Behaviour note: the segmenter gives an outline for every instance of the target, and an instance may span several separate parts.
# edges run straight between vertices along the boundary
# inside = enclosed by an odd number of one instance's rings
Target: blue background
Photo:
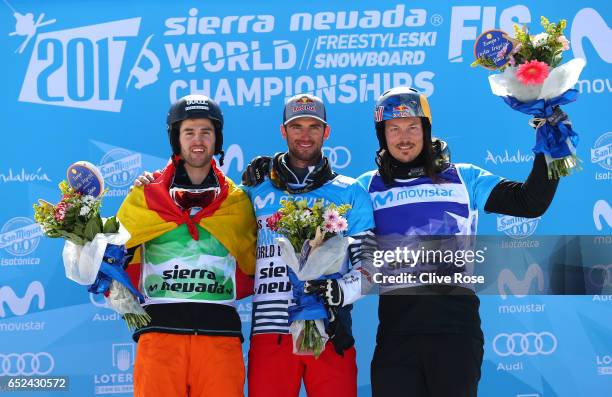
[[[213,89],[203,91],[219,100],[225,115],[226,172],[236,180],[251,157],[285,150],[278,128],[284,99],[296,92],[295,83],[302,76],[314,82],[348,79],[348,86],[359,88],[358,80],[381,83],[352,99],[350,89],[337,82],[335,95],[313,90],[326,101],[332,132],[325,149],[339,172],[355,177],[373,167],[376,142],[373,126],[373,104],[378,95],[392,84],[391,77],[400,73],[429,96],[433,117],[433,134],[448,140],[455,162],[470,162],[510,179],[523,181],[529,173],[534,136],[526,115],[513,111],[490,93],[486,70],[470,68],[474,38],[487,28],[509,28],[511,21],[529,22],[534,33],[540,32],[539,15],[546,15],[552,22],[566,17],[571,48],[564,57],[584,56],[588,61],[577,87],[581,92],[577,102],[564,106],[581,138],[578,152],[584,171],[562,180],[553,203],[547,213],[536,221],[516,220],[516,228],[497,227],[504,219],[495,215],[481,215],[479,232],[527,241],[532,235],[599,234],[610,236],[612,221],[612,166],[609,112],[611,107],[612,7],[607,1],[544,1],[528,5],[514,1],[442,2],[356,1],[330,4],[324,1],[235,3],[203,2],[41,2],[8,0],[0,5],[0,34],[3,140],[0,150],[0,193],[3,202],[0,219],[0,359],[6,355],[47,352],[53,362],[41,358],[39,371],[70,376],[70,396],[121,395],[120,390],[130,390],[134,347],[125,324],[104,303],[64,277],[61,259],[62,241],[43,238],[33,225],[32,204],[40,197],[54,202],[59,199],[57,187],[70,163],[84,159],[100,166],[110,189],[102,214],[114,214],[136,174],[164,166],[170,153],[165,128],[165,115],[173,98],[187,94],[189,89],[171,90],[174,81],[193,81],[201,90],[208,81]],[[612,295],[595,296],[482,297],[481,313],[486,341],[480,394],[484,396],[608,396],[612,387]],[[218,72],[204,66],[198,52],[193,72],[185,65],[173,72],[169,54],[180,45],[216,43],[225,50],[227,41],[260,46],[262,62],[272,62],[275,43],[280,48],[295,48],[295,59],[287,69],[253,70],[255,51],[248,52],[249,70],[228,70],[227,53],[221,55],[226,64]],[[401,10],[406,16],[417,15],[412,26],[338,29],[332,22],[326,30],[289,30],[292,14],[351,11],[378,10]],[[403,32],[436,32],[430,46],[338,50],[312,49],[314,42],[324,35],[399,33]],[[212,16],[272,15],[275,25],[267,32],[253,32],[253,20],[242,33],[235,22],[228,33],[169,35],[168,18],[186,18],[195,6],[198,18]],[[370,396],[369,365],[375,342],[376,297],[367,297],[356,304],[354,318],[359,374],[359,396]],[[425,56],[422,64],[317,68],[314,61],[319,54],[422,50]],[[492,342],[499,333],[552,333],[558,344],[551,354],[499,356]],[[22,52],[17,51],[27,37],[16,33],[16,12],[55,22],[39,27]],[[160,64],[150,83],[138,89],[130,75],[136,65],[145,71],[156,63],[145,56],[135,65],[148,36],[153,35],[146,46]],[[264,88],[255,88],[253,100],[237,101],[238,85],[280,81],[284,88],[266,101]],[[250,329],[250,302],[238,303],[246,336]],[[125,53],[106,52],[104,46],[119,47],[125,44]],[[518,312],[533,304],[543,305],[540,312]],[[106,97],[122,102],[112,112]],[[111,26],[91,26],[134,18]],[[609,152],[592,158],[592,149]]]

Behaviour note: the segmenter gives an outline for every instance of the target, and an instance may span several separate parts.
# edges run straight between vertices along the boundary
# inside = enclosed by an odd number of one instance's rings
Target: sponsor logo
[[[594,204],[593,213],[593,219],[595,226],[598,231],[602,231],[605,227],[602,222],[602,218],[608,228],[612,227],[612,208],[609,203],[605,200],[599,200]]]
[[[274,192],[270,192],[262,199],[260,195],[255,196],[254,201],[253,199],[253,204],[256,210],[258,209],[262,209],[269,205],[273,204],[275,201],[275,194]]]
[[[485,158],[485,163],[491,163],[495,165],[500,165],[508,163],[529,163],[533,162],[534,158],[533,153],[522,153],[518,148],[516,152],[511,153],[506,149],[503,154],[495,154],[489,150],[487,150],[487,155]]]
[[[50,374],[53,371],[55,363],[53,356],[47,352],[41,352],[33,353],[27,352],[25,353],[12,353],[6,354],[0,353],[0,376],[31,376],[36,375],[41,376]]]
[[[504,232],[508,236],[515,239],[523,239],[532,235],[536,230],[538,224],[541,217],[533,218],[524,218],[501,215],[497,217],[497,231]]]
[[[133,343],[121,343],[117,344],[112,344],[112,368],[116,368],[119,372],[100,374],[94,374],[94,393],[97,395],[125,393],[133,393],[133,379],[132,370],[135,359],[135,349]]]
[[[107,184],[112,187],[117,188],[125,187],[131,185],[137,176],[141,173],[142,167],[142,157],[140,153],[134,153],[125,149],[120,148],[116,148],[109,151],[101,158],[99,166],[101,172]]]
[[[503,269],[498,276],[498,291],[502,299],[506,299],[507,297],[506,290],[509,290],[512,295],[518,297],[525,297],[530,290],[534,280],[537,282],[537,291],[542,292],[544,289],[544,275],[540,266],[536,264],[531,264],[527,269],[524,277],[522,280],[518,279],[514,273],[508,269]]]
[[[592,286],[599,287],[605,287],[612,286],[612,264],[604,265],[598,264],[590,268],[588,274],[588,278]]]
[[[349,149],[344,146],[328,147],[327,146],[322,148],[323,155],[328,158],[328,160],[332,169],[342,169],[347,167],[351,162],[352,157]]]
[[[607,170],[612,170],[612,132],[606,132],[599,137],[595,142],[591,151],[591,163],[600,165],[603,168]]]
[[[292,106],[292,113],[304,112],[305,111],[312,112],[316,112],[316,105],[314,104],[304,104],[302,105]]]
[[[32,219],[24,217],[15,217],[6,222],[0,230],[0,247],[10,254],[16,256],[26,256],[34,252],[39,244],[42,231],[39,225],[35,223]]]
[[[38,303],[37,305],[39,310],[43,309],[45,305],[45,292],[42,284],[38,281],[33,281],[28,286],[22,298],[17,296],[12,288],[8,286],[4,286],[0,288],[0,318],[6,317],[6,314],[4,310],[4,305],[6,304],[12,313],[17,316],[22,316],[29,312],[33,300],[36,296]]]
[[[121,85],[130,86],[132,81],[136,80],[134,86],[138,89],[157,81],[160,67],[159,58],[148,48],[152,35],[146,39],[129,73],[122,73],[127,46],[138,35],[141,19],[139,17],[37,34],[19,97],[19,101],[57,106],[114,112],[120,112],[123,101],[122,96],[125,90]],[[139,65],[146,58],[151,67],[145,70]],[[119,81],[121,76],[126,76],[127,83]]]
[[[604,356],[597,355],[596,360],[597,374],[601,376],[604,375],[612,375],[612,355],[602,355]]]
[[[407,188],[394,188],[381,192],[371,192],[370,194],[375,210],[400,205],[420,202],[427,201],[425,202],[448,201],[452,198],[453,201],[460,203],[467,203],[467,198],[462,195],[459,187],[440,187],[440,185],[423,184],[418,186]]]
[[[135,357],[134,350],[134,344],[130,343],[123,344],[112,344],[112,365],[117,368],[121,371],[125,371],[129,370],[134,363]]]
[[[331,12],[321,12],[313,14],[304,12],[293,14],[290,19],[290,31],[330,30],[331,29],[340,30],[353,29],[359,27],[365,29],[412,27],[419,27],[424,25],[427,21],[427,11],[424,9],[411,9],[407,10],[404,4],[395,6],[395,8],[382,11],[376,10],[358,10]]]
[[[42,167],[38,167],[34,172],[27,171],[23,168],[19,171],[13,172],[13,168],[9,168],[8,173],[0,173],[0,182],[5,183],[19,183],[42,182],[52,182],[48,175],[43,171]]]
[[[612,63],[612,30],[597,11],[592,8],[582,8],[575,16],[571,25],[571,47],[575,58],[587,58],[583,48],[583,39],[587,38],[597,54],[603,60],[608,63]]]
[[[597,139],[591,149],[591,162],[594,164],[598,164],[605,172],[595,172],[595,180],[603,180],[608,181],[612,180],[612,132],[606,132]]]
[[[314,103],[314,100],[306,96],[304,96],[295,101],[297,103],[307,104],[308,103]]]
[[[232,165],[235,164],[235,168],[237,172],[242,172],[244,169],[244,157],[243,152],[240,145],[236,144],[231,144],[225,151],[224,164],[220,168],[224,174],[228,174]]]
[[[449,62],[463,62],[463,52],[468,46],[464,45],[466,41],[470,42],[475,40],[483,32],[498,27],[502,30],[508,32],[513,32],[513,23],[526,24],[531,22],[531,15],[529,9],[523,5],[516,5],[502,10],[498,13],[497,7],[487,6],[483,7],[479,6],[460,6],[452,7],[449,41],[448,58]],[[471,48],[473,43],[469,43],[470,50],[467,53],[472,53]]]
[[[110,307],[105,299],[103,294],[97,294],[89,293],[89,299],[92,305],[98,308],[92,318],[92,321],[116,321],[121,319],[120,315],[112,309]],[[101,309],[107,309],[105,310],[99,310]]]
[[[528,332],[526,333],[500,333],[494,338],[492,343],[494,352],[500,357],[529,355],[527,356],[544,355],[549,355],[555,352],[558,344],[557,339],[554,334],[547,332]]]
[[[531,303],[533,304],[517,305],[502,305],[498,307],[498,314],[511,314],[534,313],[540,313],[545,311],[545,304],[537,304]]]

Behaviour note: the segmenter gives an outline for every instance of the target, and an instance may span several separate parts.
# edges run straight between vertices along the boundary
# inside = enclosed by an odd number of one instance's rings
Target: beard
[[[306,149],[298,148],[300,147],[289,147],[288,152],[290,157],[303,162],[313,165],[317,163],[321,159],[322,155],[321,147],[316,147],[314,146],[310,148]]]

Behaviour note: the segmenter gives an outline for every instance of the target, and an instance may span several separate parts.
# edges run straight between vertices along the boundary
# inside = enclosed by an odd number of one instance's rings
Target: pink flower
[[[324,225],[324,231],[330,233],[334,233],[335,231],[336,224],[332,222],[326,222]]]
[[[335,232],[338,233],[346,231],[348,227],[348,223],[346,219],[340,216],[336,222],[334,229]]]
[[[54,215],[55,219],[57,222],[61,222],[64,220],[68,206],[65,202],[59,202],[55,208],[55,212]]]
[[[516,77],[522,84],[527,85],[531,84],[536,85],[542,84],[550,72],[547,64],[539,61],[534,60],[532,61],[520,64],[516,72]]]
[[[339,218],[339,214],[336,210],[326,209],[323,214],[323,218],[326,223],[333,223]]]
[[[570,46],[569,42],[565,36],[564,35],[557,37],[557,41],[562,45],[562,51],[566,51],[569,50]]]

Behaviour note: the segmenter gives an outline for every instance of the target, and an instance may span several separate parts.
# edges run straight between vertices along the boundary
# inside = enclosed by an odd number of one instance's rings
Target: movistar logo
[[[453,200],[456,193],[453,188],[444,188],[431,185],[417,187],[395,188],[382,192],[377,192],[371,193],[371,198],[375,209],[385,208],[394,205],[407,204],[412,202],[429,201],[442,201]]]
[[[393,201],[393,192],[388,190],[385,194],[381,193],[375,193],[372,195],[374,207],[375,208],[383,207],[384,206],[391,201]]]
[[[28,313],[34,297],[38,297],[38,309],[43,309],[45,305],[45,292],[42,284],[38,281],[32,281],[29,285],[25,293],[21,298],[17,296],[12,288],[8,286],[4,286],[0,288],[0,319],[5,317],[4,305],[6,304],[14,315],[21,316]]]
[[[454,194],[452,189],[436,188],[420,189],[415,189],[405,190],[398,192],[396,196],[396,200],[402,200],[408,198],[420,198],[443,197],[450,197]]]

